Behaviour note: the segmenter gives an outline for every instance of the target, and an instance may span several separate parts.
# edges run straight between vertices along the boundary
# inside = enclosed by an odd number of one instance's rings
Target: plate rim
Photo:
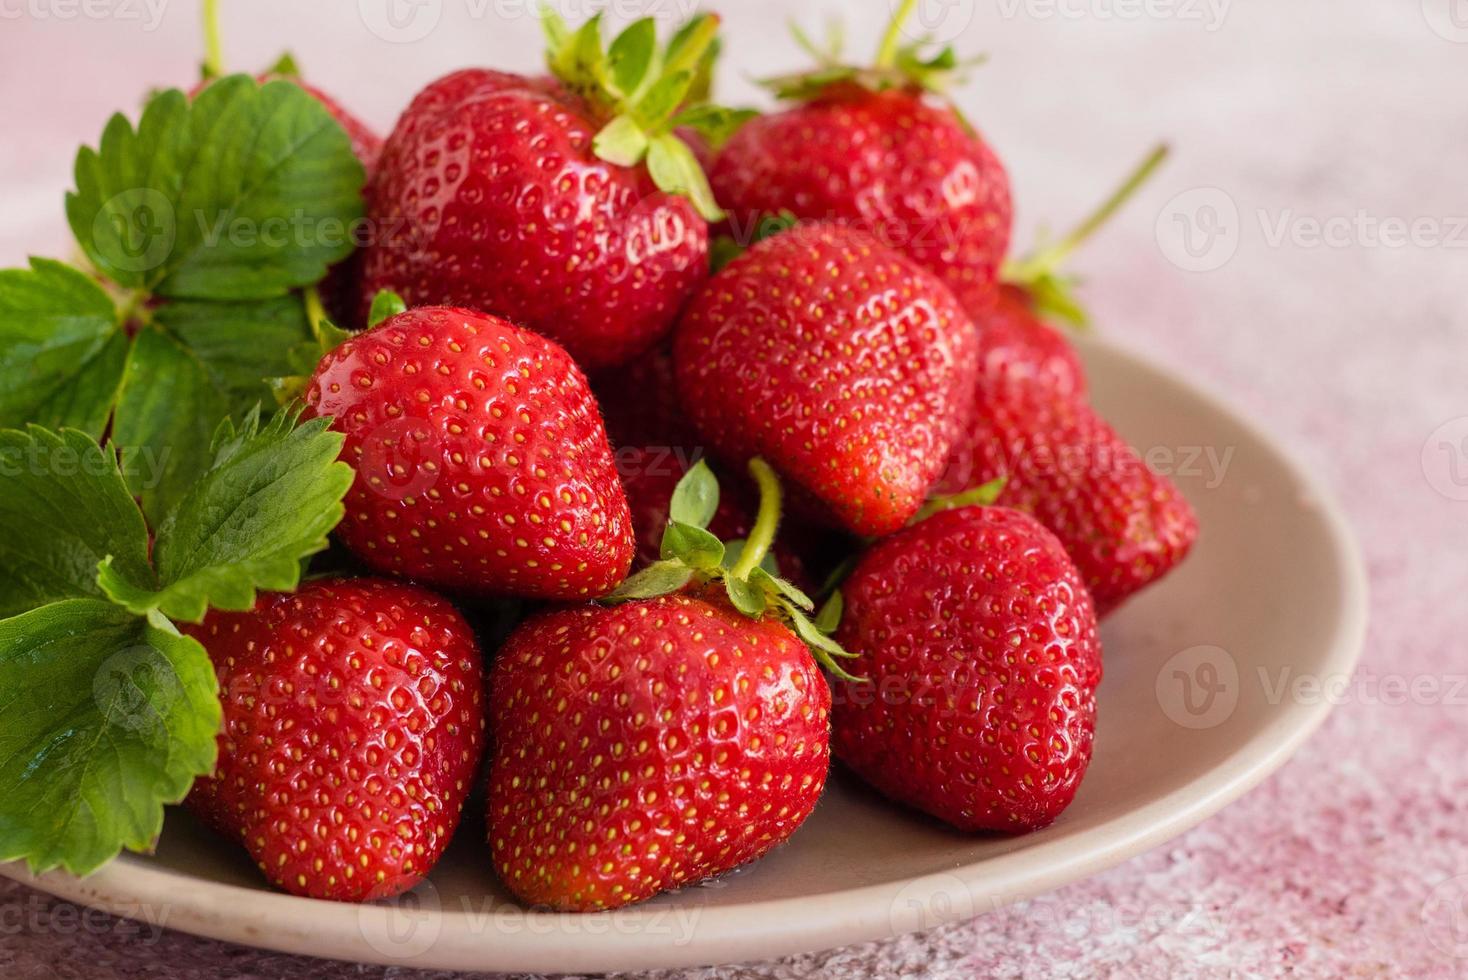
[[[351,906],[211,881],[187,901],[178,898],[179,886],[202,881],[182,871],[153,867],[145,856],[125,854],[90,878],[80,879],[58,870],[32,877],[22,861],[0,865],[0,875],[46,893],[127,918],[138,918],[139,909],[169,907],[168,919],[155,925],[213,939],[295,954],[390,966],[431,969],[563,972],[684,968],[753,962],[874,941],[974,917],[1101,872],[1182,834],[1244,795],[1278,770],[1321,725],[1334,707],[1328,698],[1315,704],[1295,702],[1246,739],[1215,767],[1162,797],[1118,815],[1078,837],[1046,841],[941,872],[795,898],[757,900],[719,907],[689,943],[649,943],[645,928],[579,932],[596,940],[574,944],[567,930],[540,930],[563,941],[532,946],[513,943],[495,948],[478,935],[473,943],[443,941],[424,952],[412,944],[374,944],[368,932],[391,930],[394,916],[413,914],[389,905]],[[1323,524],[1338,573],[1334,589],[1343,610],[1324,649],[1321,671],[1351,674],[1362,655],[1367,628],[1369,588],[1360,545],[1337,497],[1288,446],[1204,383],[1198,383],[1125,344],[1104,338],[1077,338],[1083,355],[1094,350],[1125,361],[1157,382],[1179,389],[1239,428],[1303,488]],[[638,906],[620,912],[550,916],[564,922],[622,917],[630,923],[657,907]],[[436,939],[477,917],[463,911],[438,911],[432,930]],[[229,905],[247,895],[251,911],[245,916]],[[330,925],[321,929],[318,922],[329,909]]]

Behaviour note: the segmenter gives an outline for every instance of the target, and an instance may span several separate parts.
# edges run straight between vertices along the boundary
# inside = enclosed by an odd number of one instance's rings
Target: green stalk
[[[901,28],[916,8],[917,0],[904,0],[897,10],[884,35],[877,55],[876,68],[891,68],[895,66],[901,38]]]
[[[758,567],[768,553],[775,539],[781,511],[781,490],[779,481],[774,471],[763,459],[756,457],[749,462],[748,468],[759,489],[759,505],[754,525],[747,537],[739,560],[729,573],[733,578],[746,579]]]
[[[1036,273],[1051,271],[1061,266],[1072,253],[1083,244],[1121,208],[1165,161],[1171,149],[1165,144],[1159,144],[1128,177],[1119,189],[1093,213],[1061,240],[1019,263],[1019,270],[1032,276]]]
[[[203,0],[203,18],[205,37],[205,48],[204,73],[209,78],[218,78],[224,74],[224,62],[218,12],[218,0]]]

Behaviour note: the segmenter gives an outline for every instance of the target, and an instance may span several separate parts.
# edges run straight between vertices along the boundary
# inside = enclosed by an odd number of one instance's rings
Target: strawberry
[[[694,298],[675,331],[674,356],[681,401],[715,453],[735,462],[761,454],[806,494],[821,502],[842,526],[858,534],[877,536],[898,530],[921,506],[966,418],[977,368],[978,338],[973,324],[941,280],[857,230],[818,222],[788,230],[761,241],[710,280]]]
[[[992,305],[996,278],[1008,248],[1012,223],[1012,203],[1008,176],[994,152],[950,104],[930,102],[924,90],[940,89],[959,65],[950,50],[923,62],[917,47],[899,47],[897,40],[910,4],[892,22],[874,68],[858,68],[839,64],[836,52],[814,52],[823,64],[816,72],[774,79],[769,82],[779,96],[799,100],[795,107],[748,122],[731,137],[710,171],[710,180],[736,238],[758,225],[762,217],[787,210],[800,219],[837,221],[861,228],[939,276],[974,316]]]
[[[1101,677],[1101,651],[1094,608],[1077,571],[1057,539],[1031,517],[1002,507],[964,507],[937,514],[877,543],[863,556],[843,586],[844,608],[836,638],[856,655],[849,669],[862,680],[839,682],[833,695],[833,753],[885,796],[933,815],[962,830],[1019,833],[1049,825],[1070,803],[1090,762],[1095,726],[1095,691]]]
[[[597,406],[582,373],[559,345],[496,317],[448,307],[425,307],[401,313],[344,342],[322,359],[306,389],[307,415],[329,415],[346,438],[342,457],[358,470],[337,535],[368,567],[466,593],[573,599],[605,594],[626,576],[634,549],[629,513]]]
[[[470,629],[450,604],[423,589],[382,579],[308,581],[296,594],[263,594],[249,613],[211,612],[200,625],[181,627],[207,649],[217,674],[225,714],[216,772],[195,784],[187,803],[214,828],[241,841],[270,881],[293,894],[322,899],[360,902],[397,895],[417,885],[440,858],[458,824],[483,747],[484,712],[480,656]]]
[[[1173,482],[1149,469],[1139,456],[1092,408],[1048,385],[1022,380],[982,382],[976,387],[973,421],[955,448],[937,492],[952,493],[1003,477],[1007,480],[997,502],[1031,513],[1060,539],[1079,568],[1101,614],[1107,614],[1133,594],[1162,577],[1185,558],[1199,531],[1196,516]]]
[[[760,569],[778,520],[779,490],[772,471],[757,459],[750,466],[762,492],[759,519],[736,559],[705,529],[718,506],[718,486],[702,463],[691,471],[674,494],[662,561],[629,580],[614,596],[617,607],[584,606],[541,614],[525,622],[503,646],[492,673],[490,721],[494,750],[489,789],[489,834],[496,870],[509,889],[528,904],[578,911],[614,908],[727,871],[762,855],[788,838],[810,814],[824,786],[829,762],[829,693],[816,659],[839,671],[830,656],[847,655],[803,616],[810,600]]]
[[[1079,357],[1067,339],[1050,324],[1059,319],[1082,331],[1090,326],[1089,316],[1073,294],[1075,280],[1061,273],[1064,262],[1134,194],[1166,159],[1169,151],[1165,145],[1155,148],[1106,202],[1067,236],[1018,261],[1006,262],[995,308],[974,317],[981,330],[981,375],[991,382],[1009,379],[1032,379],[1053,386],[1057,391],[1083,400],[1087,391],[1086,378]]]
[[[462,305],[498,313],[559,341],[589,370],[623,362],[651,347],[670,329],[680,308],[708,271],[707,218],[722,217],[693,153],[675,134],[675,127],[697,123],[714,126],[726,117],[705,108],[695,117],[677,110],[717,32],[717,18],[702,16],[671,41],[666,56],[657,58],[651,20],[639,21],[613,44],[611,56],[602,50],[597,18],[572,35],[554,13],[546,13],[554,80],[476,69],[458,71],[431,84],[414,99],[387,140],[369,195],[368,215],[379,236],[365,251],[361,309],[383,288],[399,292],[409,303]]]

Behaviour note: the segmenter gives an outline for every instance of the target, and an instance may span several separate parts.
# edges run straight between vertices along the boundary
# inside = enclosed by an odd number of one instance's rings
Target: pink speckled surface
[[[1372,582],[1371,629],[1362,668],[1331,719],[1295,760],[1251,795],[1180,839],[1109,872],[1009,910],[892,942],[687,977],[971,977],[1460,976],[1468,974],[1468,659],[1465,654],[1468,570],[1468,420],[1468,363],[1468,11],[1460,0],[1294,0],[1284,3],[1177,0],[951,0],[938,31],[993,57],[962,99],[1013,169],[1024,230],[1077,216],[1159,135],[1176,145],[1175,162],[1083,258],[1093,310],[1104,330],[1192,372],[1277,433],[1338,491],[1360,535]],[[0,216],[0,263],[16,264],[26,252],[66,254],[60,202],[75,145],[95,138],[106,115],[156,84],[187,82],[198,56],[193,2],[97,0],[91,18],[67,0],[0,0]],[[449,68],[476,62],[528,67],[538,36],[530,21],[474,16],[523,6],[443,0],[441,24],[419,43],[387,43],[364,27],[373,0],[307,3],[226,1],[229,57],[237,66],[262,66],[288,43],[314,78],[385,128],[416,87]],[[445,975],[317,962],[210,942],[92,915],[10,883],[0,884],[0,978],[424,978]],[[799,63],[794,45],[772,36],[787,7],[772,0],[724,4],[735,54],[753,75]],[[845,9],[855,46],[871,42],[887,4],[874,0]],[[1393,678],[1434,685],[1403,701],[1390,695]],[[732,66],[725,75],[736,97],[753,97],[749,83]],[[642,8],[673,13],[678,0],[643,0]],[[1191,219],[1193,255],[1179,238]]]

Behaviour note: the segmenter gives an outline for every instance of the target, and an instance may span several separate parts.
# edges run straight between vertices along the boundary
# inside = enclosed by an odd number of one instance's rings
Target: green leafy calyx
[[[663,190],[688,197],[707,221],[718,221],[724,218],[694,152],[675,132],[682,126],[693,130],[717,146],[754,113],[706,104],[718,41],[719,18],[703,14],[689,21],[660,49],[654,20],[646,18],[636,21],[605,46],[598,14],[573,31],[557,12],[547,6],[541,17],[548,44],[547,67],[567,88],[582,98],[604,120],[593,144],[598,158],[628,168],[645,162],[655,184]]]
[[[851,86],[875,92],[902,90],[945,93],[965,77],[967,70],[983,63],[984,56],[961,59],[952,47],[944,47],[931,54],[932,39],[922,37],[904,45],[901,41],[905,25],[917,6],[917,0],[904,0],[890,21],[873,64],[862,66],[842,61],[843,39],[839,25],[833,25],[825,45],[817,45],[795,24],[791,28],[797,43],[815,59],[817,67],[812,70],[764,79],[763,84],[782,99],[807,100],[822,97],[834,89]]]
[[[748,468],[760,491],[760,504],[753,527],[745,540],[725,543],[707,529],[719,505],[718,480],[704,461],[700,461],[680,480],[670,501],[669,521],[662,540],[660,560],[632,576],[603,601],[612,604],[656,597],[689,588],[702,590],[722,586],[731,606],[754,620],[769,615],[787,624],[805,642],[821,666],[842,679],[855,680],[837,661],[854,657],[830,636],[839,620],[839,605],[832,614],[830,603],[818,614],[813,600],[795,585],[777,575],[770,552],[779,524],[782,494],[777,475],[762,459],[754,458]]]

